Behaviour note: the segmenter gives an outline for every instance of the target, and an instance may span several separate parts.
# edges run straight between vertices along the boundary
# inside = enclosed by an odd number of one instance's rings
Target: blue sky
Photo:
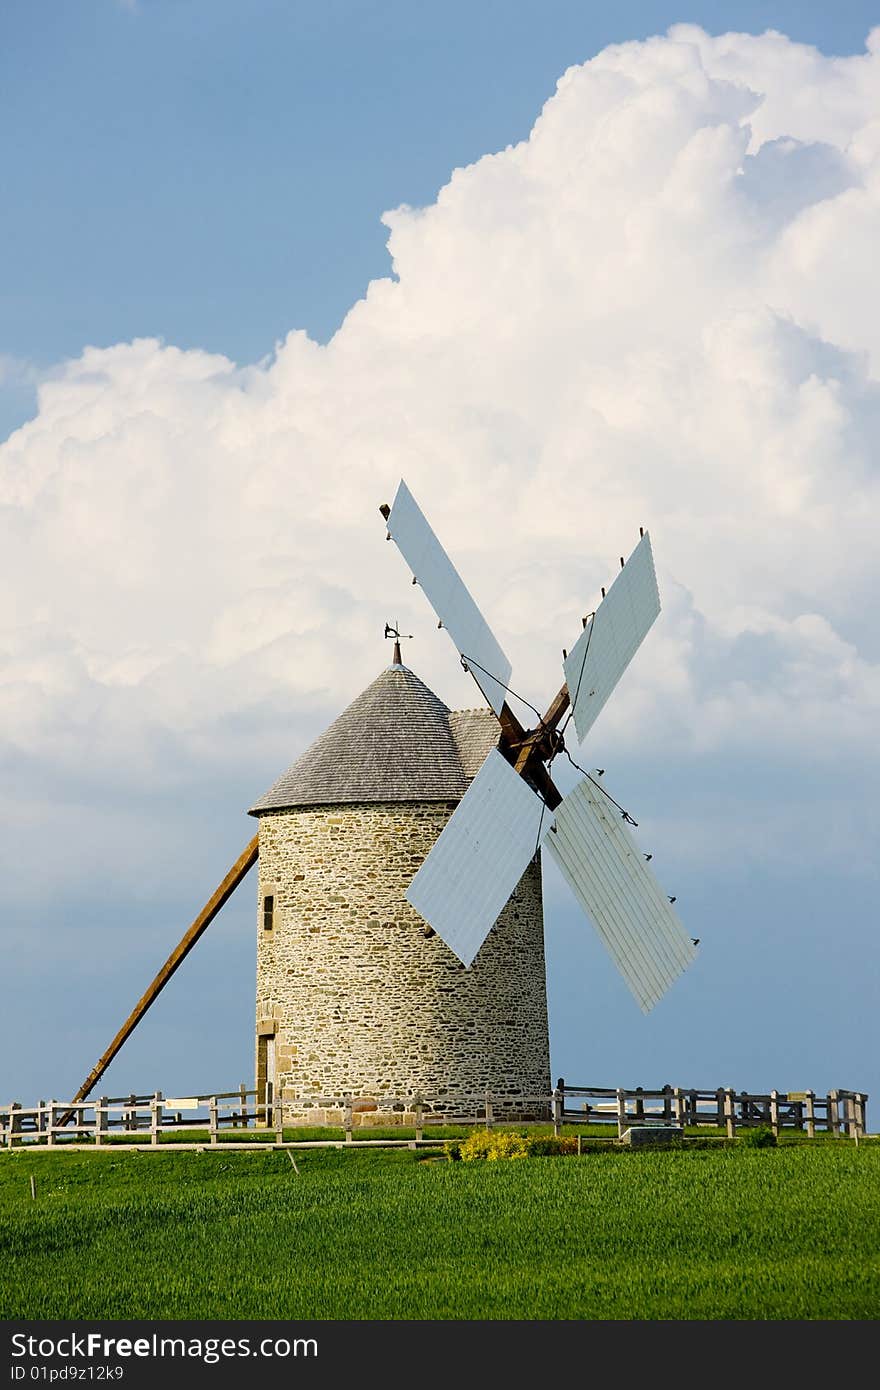
[[[821,259],[835,197],[854,199],[869,137],[850,133],[846,79],[773,48],[702,55],[715,89],[675,77],[686,94],[677,116],[663,97],[665,77],[639,74],[670,148],[694,124],[662,202],[674,237],[646,206],[637,234],[654,270],[615,268],[589,179],[567,129],[601,158],[601,130],[615,128],[612,163],[632,161],[632,186],[605,174],[608,197],[637,205],[655,161],[648,123],[631,147],[612,72],[600,96],[570,83],[523,162],[482,159],[525,141],[560,77],[610,45],[699,24],[711,35],[774,28],[825,55],[860,55],[880,12],[871,5],[8,3],[1,41],[0,457],[12,518],[4,550],[5,979],[0,1097],[65,1096],[85,1074],[254,826],[243,811],[382,666],[381,621],[411,603],[407,576],[373,546],[376,505],[405,473],[494,621],[508,623],[530,698],[550,698],[557,684],[556,650],[606,569],[648,519],[660,565],[664,615],[620,701],[597,726],[596,756],[637,811],[704,957],[647,1020],[634,1006],[549,874],[547,923],[554,1070],[579,1083],[860,1087],[877,1094],[876,769],[868,745],[879,643],[866,555],[876,502],[876,280],[869,211],[840,202],[836,256]],[[202,1089],[250,1078],[253,1024],[253,885],[248,881],[108,1075],[108,1089]],[[766,82],[764,148],[741,156],[754,193],[742,240],[725,241],[737,209],[715,200],[713,176],[731,154],[707,153],[713,132],[749,119],[722,86]],[[415,667],[451,705],[475,698],[422,622]],[[468,497],[496,506],[503,474],[527,500],[487,538],[469,517]],[[459,374],[488,373],[445,434]],[[374,421],[369,401],[402,400],[400,420]],[[707,393],[704,413],[677,431],[693,389]],[[663,465],[662,483],[642,472],[646,449]],[[585,348],[571,294],[584,293]],[[631,343],[644,344],[636,391]]]
[[[775,28],[831,54],[859,52],[880,11],[872,4],[668,4],[516,3],[364,3],[329,0],[319,6],[280,0],[140,0],[136,6],[105,0],[71,5],[14,0],[4,8],[2,49],[4,216],[0,234],[4,353],[43,364],[77,353],[85,343],[103,345],[149,334],[227,354],[240,362],[259,360],[293,326],[325,342],[372,278],[388,270],[381,212],[401,203],[431,203],[452,169],[524,138],[563,70],[614,42],[661,33],[673,23],[692,20],[715,32]]]

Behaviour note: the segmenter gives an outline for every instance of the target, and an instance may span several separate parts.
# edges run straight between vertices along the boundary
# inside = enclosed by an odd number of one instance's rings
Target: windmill
[[[73,1099],[84,1100],[195,944],[254,865],[259,863],[257,1077],[293,1072],[297,1055],[314,1057],[313,1088],[324,1082],[351,1090],[361,1033],[361,1081],[368,1091],[473,1093],[475,1087],[508,1088],[511,1106],[548,1084],[549,1067],[539,851],[551,854],[644,1012],[649,1010],[696,954],[688,936],[626,827],[632,820],[607,791],[600,771],[589,773],[563,798],[549,773],[570,721],[583,741],[654,620],[660,608],[649,537],[646,531],[564,659],[564,684],[534,728],[525,728],[507,704],[511,665],[403,480],[392,505],[380,507],[387,528],[489,706],[483,711],[450,712],[401,661],[398,627],[385,626],[395,641],[394,661],[252,808],[261,825],[159,971]],[[373,859],[364,867],[361,915],[338,892],[366,844]],[[376,859],[375,845],[392,823],[394,846],[387,864]],[[401,894],[401,851],[410,869]],[[365,994],[378,959],[387,963]]]
[[[407,900],[467,967],[471,965],[530,860],[540,847],[550,853],[644,1013],[649,1011],[696,955],[695,946],[626,826],[635,823],[607,791],[601,770],[586,774],[564,798],[550,777],[550,764],[565,747],[562,721],[567,712],[582,743],[659,613],[660,605],[649,533],[645,530],[595,612],[588,616],[572,649],[563,655],[564,684],[534,728],[526,730],[506,703],[512,666],[403,479],[392,504],[379,507],[388,531],[457,651],[502,726],[498,748],[491,751],[406,891]]]

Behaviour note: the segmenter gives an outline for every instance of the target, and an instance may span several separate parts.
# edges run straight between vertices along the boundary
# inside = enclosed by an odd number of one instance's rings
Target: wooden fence
[[[265,1127],[272,1122],[271,1107],[259,1101],[256,1091],[249,1090],[242,1085],[235,1091],[181,1098],[163,1096],[161,1092],[74,1102],[40,1101],[35,1107],[23,1107],[15,1101],[0,1116],[0,1147],[11,1147],[21,1143],[43,1142],[50,1146],[71,1139],[87,1139],[98,1145],[131,1137],[132,1142],[142,1144],[137,1134],[146,1135],[149,1143],[158,1144],[160,1136],[180,1129],[206,1131],[209,1142],[217,1142],[217,1134],[224,1129],[246,1129],[252,1126]]]
[[[867,1093],[835,1089],[823,1095],[810,1091],[784,1093],[774,1090],[761,1095],[720,1087],[713,1090],[688,1089],[666,1085],[654,1090],[568,1086],[561,1078],[553,1092],[553,1121],[557,1133],[563,1123],[615,1124],[619,1137],[627,1128],[654,1125],[721,1128],[731,1138],[738,1128],[768,1126],[777,1135],[783,1130],[801,1131],[811,1138],[819,1131],[858,1138],[866,1133]]]
[[[511,1097],[484,1092],[474,1097],[455,1114],[416,1094],[402,1098],[383,1098],[381,1104],[348,1094],[342,1097],[274,1098],[241,1085],[234,1091],[185,1097],[166,1097],[160,1092],[75,1102],[43,1101],[29,1108],[14,1102],[0,1112],[0,1149],[36,1143],[48,1146],[67,1143],[157,1145],[161,1138],[182,1131],[197,1131],[199,1143],[218,1144],[221,1131],[252,1130],[274,1131],[274,1143],[283,1143],[283,1130],[310,1124],[342,1129],[344,1144],[429,1143],[424,1131],[444,1125],[503,1125],[511,1122]],[[558,1135],[565,1126],[601,1125],[615,1128],[618,1139],[629,1127],[721,1128],[729,1138],[739,1129],[766,1124],[778,1135],[783,1130],[799,1131],[812,1138],[819,1132],[858,1139],[866,1134],[866,1093],[843,1090],[756,1094],[725,1088],[702,1090],[666,1086],[653,1090],[571,1086],[561,1079],[550,1095],[516,1097],[514,1101],[534,1113],[542,1111]],[[415,1139],[354,1139],[354,1134],[368,1135],[371,1123],[385,1126],[388,1122],[415,1130]],[[311,1140],[311,1145],[338,1145],[338,1140]]]
[[[162,1092],[72,1102],[51,1100],[26,1108],[16,1101],[0,1112],[0,1149],[36,1143],[52,1146],[78,1141],[98,1145],[158,1145],[161,1136],[173,1136],[175,1131],[198,1132],[198,1146],[218,1143],[221,1131],[256,1129],[275,1132],[275,1143],[283,1143],[283,1129],[307,1127],[342,1129],[344,1143],[379,1144],[425,1142],[424,1130],[449,1124],[487,1126],[504,1122],[512,1105],[510,1096],[494,1096],[488,1092],[475,1096],[466,1108],[450,1114],[444,1101],[438,1107],[416,1094],[405,1097],[362,1098],[353,1095],[283,1098],[248,1088],[242,1083],[237,1090],[179,1098],[164,1096]],[[415,1141],[361,1138],[354,1142],[354,1133],[368,1136],[371,1127],[406,1127],[415,1131]],[[544,1116],[544,1124],[551,1118],[551,1097],[518,1095],[513,1104]],[[337,1140],[296,1141],[319,1146],[338,1144]]]

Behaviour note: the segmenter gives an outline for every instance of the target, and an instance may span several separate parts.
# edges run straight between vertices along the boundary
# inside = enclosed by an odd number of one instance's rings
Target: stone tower
[[[490,1091],[496,1111],[521,1118],[545,1114],[537,1099],[550,1093],[549,1050],[540,863],[533,859],[469,971],[405,900],[405,889],[500,734],[492,710],[451,711],[402,663],[396,647],[393,661],[249,811],[259,819],[257,962],[257,1087],[262,1091],[268,1080],[284,1100],[305,1102],[312,1121],[337,1119],[346,1092],[355,1098],[355,1123],[403,1116],[418,1093],[430,1109],[451,1115],[474,1112]]]

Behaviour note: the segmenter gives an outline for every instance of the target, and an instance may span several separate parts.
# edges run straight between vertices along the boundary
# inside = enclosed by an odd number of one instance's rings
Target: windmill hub
[[[507,734],[503,735],[500,747],[503,754],[515,767],[519,766],[527,780],[532,782],[537,778],[546,793],[550,789],[549,774],[544,778],[538,767],[551,763],[556,756],[564,747],[564,739],[557,729],[542,725],[537,728],[526,731],[521,738]]]

